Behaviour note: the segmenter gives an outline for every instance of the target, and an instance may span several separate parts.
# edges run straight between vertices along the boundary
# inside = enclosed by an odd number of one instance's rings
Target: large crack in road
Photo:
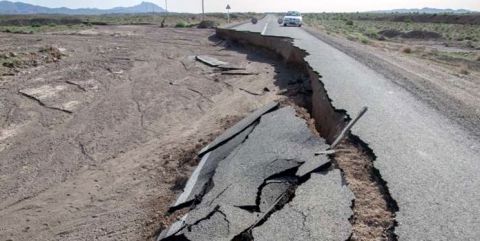
[[[258,199],[270,178],[264,178],[262,184],[248,187],[257,190],[255,202],[234,206],[239,207],[251,214],[253,213],[258,216],[256,221],[232,239],[229,232],[228,238],[220,240],[316,240],[315,235],[333,237],[333,240],[397,240],[394,232],[395,224],[395,212],[399,210],[395,201],[390,195],[386,183],[373,165],[375,158],[373,151],[357,137],[349,135],[347,139],[340,144],[336,153],[330,157],[335,169],[322,169],[323,173],[318,173],[318,168],[300,182],[298,176],[272,174],[277,178],[284,178],[294,180],[290,185],[285,185],[277,190],[275,201],[266,209],[261,208]],[[321,76],[312,70],[304,60],[305,52],[293,46],[290,39],[264,36],[248,32],[239,32],[231,30],[219,29],[216,34],[228,40],[244,44],[276,53],[283,57],[287,64],[295,66],[300,75],[308,76],[307,80],[309,87],[298,91],[292,98],[298,99],[298,95],[304,95],[300,99],[305,101],[295,102],[308,110],[309,114],[314,121],[316,129],[328,142],[332,142],[349,119],[345,111],[334,109],[321,81]],[[343,201],[349,201],[348,195],[339,198],[342,192],[339,188],[337,199],[327,195],[326,199],[319,195],[322,191],[308,185],[299,185],[310,181],[313,175],[317,180],[333,174],[335,170],[340,171],[338,183],[327,178],[327,182],[336,183],[338,188],[343,181],[353,193],[349,207],[352,213],[345,211],[339,204]],[[320,216],[322,212],[318,207],[333,201],[337,203],[330,205],[328,212],[336,214],[326,219],[332,218],[333,222],[307,222],[308,217],[312,215],[312,210]],[[303,196],[298,194],[299,190],[307,191],[312,196],[317,197],[305,204],[305,200],[297,201]],[[298,171],[301,163],[284,171],[289,174],[292,169]],[[347,213],[349,225],[342,223],[342,219]],[[178,236],[190,240],[199,240],[182,234]],[[303,220],[300,224],[294,221],[296,216]],[[227,191],[230,187],[222,190],[222,195]],[[310,117],[303,116],[308,123]],[[329,234],[332,229],[338,232]],[[324,180],[319,186],[326,185]],[[230,220],[229,225],[236,225]],[[259,155],[251,158],[258,159]],[[303,209],[295,206],[301,205]],[[276,161],[285,159],[273,159]],[[248,189],[242,190],[248,193]],[[279,123],[270,123],[276,125]],[[167,236],[171,238],[176,236]]]
[[[268,236],[273,229],[262,230],[263,225],[274,225],[278,218],[271,219],[272,215],[279,215],[282,219],[291,220],[291,212],[283,213],[286,207],[304,213],[298,221],[303,224],[306,216],[305,226],[291,232],[301,233],[303,229],[315,230],[316,225],[324,227],[323,231],[310,234],[313,240],[327,234],[332,237],[346,239],[350,236],[351,228],[348,219],[352,214],[350,207],[353,196],[343,182],[340,172],[329,168],[329,159],[325,156],[316,156],[315,151],[328,149],[323,139],[313,133],[304,119],[300,118],[294,108],[287,106],[261,116],[258,124],[254,124],[253,130],[246,129],[247,135],[241,133],[236,135],[245,138],[241,142],[233,138],[205,154],[204,158],[206,165],[199,165],[198,177],[195,182],[204,183],[200,188],[201,197],[195,196],[199,201],[182,220],[163,231],[160,240],[205,240],[213,237],[217,240],[250,240]],[[304,165],[310,166],[311,162],[319,164],[308,172],[298,171]],[[215,162],[217,156],[222,156],[213,174],[208,165]],[[221,147],[230,147],[228,155],[218,155],[226,150]],[[223,211],[224,217],[213,215],[219,210]],[[320,201],[320,206],[317,200],[329,199],[329,203]],[[212,143],[220,143],[221,137]],[[184,191],[192,193],[189,188]],[[205,183],[211,183],[208,188]],[[180,195],[181,200],[187,200]],[[341,229],[335,225],[340,224]],[[313,185],[315,190],[310,190]]]

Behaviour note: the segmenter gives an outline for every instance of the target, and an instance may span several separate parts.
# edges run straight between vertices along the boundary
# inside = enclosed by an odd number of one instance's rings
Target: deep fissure
[[[343,179],[355,196],[351,206],[354,215],[349,219],[353,230],[349,240],[397,240],[394,230],[396,226],[395,214],[398,210],[398,206],[395,200],[390,195],[387,184],[373,164],[376,158],[374,152],[360,138],[349,133],[345,139],[338,147],[337,153],[329,155],[332,161],[333,167],[341,170]],[[321,75],[313,70],[304,59],[309,54],[293,45],[291,39],[276,37],[264,36],[254,33],[222,29],[218,29],[216,34],[220,37],[242,45],[273,53],[280,57],[301,76],[306,77],[287,87],[287,92],[293,90],[294,94],[286,95],[291,102],[287,101],[287,105],[292,105],[297,108],[304,108],[308,111],[308,115],[300,114],[323,137],[324,137],[330,144],[349,119],[346,111],[334,108],[321,80]],[[310,178],[310,173],[291,185],[288,189],[266,213],[255,224],[239,234],[232,240],[236,241],[253,240],[252,229],[265,223],[272,214],[281,209],[295,197],[296,187]],[[256,206],[238,207],[250,212],[259,212],[259,197],[266,182],[273,178],[269,176],[258,190]],[[185,236],[181,235],[164,240],[188,240]],[[289,175],[290,169],[285,173],[280,173],[275,177],[284,177]],[[330,166],[324,167],[319,170],[327,170]],[[209,191],[207,187],[205,193]]]
[[[331,156],[334,165],[342,171],[343,177],[355,197],[352,207],[354,213],[350,220],[353,230],[350,240],[397,240],[394,230],[397,224],[395,220],[395,214],[398,210],[397,204],[388,191],[387,183],[383,180],[379,171],[374,166],[375,156],[373,151],[360,138],[349,134],[339,147],[340,151]],[[304,59],[309,54],[294,46],[291,39],[277,37],[265,36],[255,33],[223,29],[218,29],[216,34],[220,37],[248,47],[252,47],[276,53],[289,65],[295,66],[297,71],[309,77],[312,91],[300,91],[296,94],[307,95],[311,93],[307,102],[295,102],[306,109],[314,120],[317,131],[331,143],[335,137],[346,124],[349,117],[345,111],[334,108],[321,80],[321,75],[313,70]],[[241,239],[245,241],[254,239]],[[371,203],[372,197],[375,202]]]

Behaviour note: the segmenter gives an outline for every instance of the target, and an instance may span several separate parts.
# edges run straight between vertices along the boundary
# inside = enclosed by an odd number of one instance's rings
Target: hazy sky
[[[450,8],[457,9],[462,8],[480,11],[480,0],[358,0],[354,1],[350,0],[205,0],[205,7],[207,12],[218,12],[225,11],[226,4],[229,3],[234,11],[278,12],[290,10],[296,10],[304,12],[348,12],[357,11],[380,10],[403,8],[421,8],[425,7],[444,8]],[[109,8],[119,6],[130,6],[142,2],[142,0],[23,0],[23,2],[50,7],[59,7],[82,8],[86,7],[105,8]],[[201,12],[201,0],[168,0],[168,5],[169,11],[180,12]],[[165,4],[165,0],[150,0],[163,8]]]

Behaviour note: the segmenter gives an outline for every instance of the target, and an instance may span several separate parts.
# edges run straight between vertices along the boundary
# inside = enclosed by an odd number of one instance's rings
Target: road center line
[[[265,33],[267,29],[269,23],[268,21],[265,25],[265,26],[262,32],[261,31],[261,35],[265,35]]]

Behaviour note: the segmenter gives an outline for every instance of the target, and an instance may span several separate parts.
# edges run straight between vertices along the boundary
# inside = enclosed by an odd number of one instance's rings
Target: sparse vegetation
[[[198,28],[214,28],[218,26],[219,24],[217,22],[210,20],[205,20],[199,23]]]
[[[187,23],[183,22],[178,22],[175,26],[175,28],[186,28],[188,26]]]
[[[480,15],[458,15],[435,16],[427,14],[421,14],[409,16],[404,14],[385,14],[363,13],[312,13],[304,15],[304,20],[306,24],[315,27],[321,27],[327,31],[343,35],[359,34],[374,40],[399,37],[424,39],[435,38],[439,38],[443,39],[447,42],[459,42],[464,46],[471,48],[480,48]],[[380,34],[385,31],[388,34]],[[358,37],[357,40],[362,40]],[[387,35],[391,33],[394,35]]]
[[[42,32],[53,32],[71,30],[76,30],[85,29],[90,27],[84,24],[80,24],[78,25],[43,25],[21,26],[0,26],[0,32],[12,33],[21,34],[32,34]]]
[[[369,44],[370,42],[368,38],[362,37],[360,39],[361,43],[365,44]]]
[[[41,32],[53,32],[69,30],[77,30],[89,28],[94,25],[157,25],[165,27],[175,27],[180,28],[202,26],[210,28],[226,23],[227,19],[224,13],[208,13],[205,17],[205,23],[201,24],[202,20],[201,16],[197,14],[178,13],[169,13],[168,15],[157,13],[159,14],[117,14],[103,15],[81,16],[45,15],[22,15],[0,16],[0,32],[23,34],[31,34]],[[260,17],[260,14],[252,13],[230,13],[231,21],[242,21],[247,20],[253,17]]]
[[[465,75],[475,75],[471,73],[480,71],[480,14],[464,14],[460,15],[448,14],[437,15],[433,14],[416,14],[350,13],[312,13],[303,15],[306,24],[321,30],[329,35],[335,35],[344,37],[348,40],[379,47],[385,50],[399,52],[414,57],[432,61],[432,63],[450,67],[454,73]]]
[[[4,53],[0,54],[0,76],[11,75],[15,74],[20,69],[27,67],[33,66],[37,66],[41,63],[48,63],[55,62],[61,59],[63,55],[59,49],[55,47],[51,46],[46,46],[39,49],[35,52],[22,52],[18,53],[12,52]]]

